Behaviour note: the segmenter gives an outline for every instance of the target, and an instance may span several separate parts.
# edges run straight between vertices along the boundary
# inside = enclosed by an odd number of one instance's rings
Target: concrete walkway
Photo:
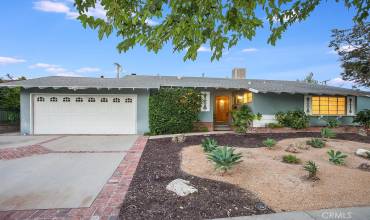
[[[340,219],[353,220],[370,220],[370,207],[352,207],[350,208],[344,208],[326,209],[310,211],[303,211],[287,212],[272,214],[261,215],[249,216],[238,217],[228,218],[220,218],[216,220],[336,220]]]
[[[219,134],[236,133],[233,131],[212,131],[208,132],[196,132],[186,133],[182,133],[186,136],[190,136],[207,135]],[[160,135],[150,136],[149,139],[154,139],[167,138],[171,138],[176,135],[180,135],[178,134],[170,134],[166,135]]]

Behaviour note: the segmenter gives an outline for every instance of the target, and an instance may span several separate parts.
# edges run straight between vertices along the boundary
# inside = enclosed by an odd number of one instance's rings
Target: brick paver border
[[[112,220],[118,219],[119,211],[132,179],[135,172],[148,138],[141,136],[136,141],[133,146],[129,149],[119,165],[116,169],[113,174],[104,186],[90,207],[86,208],[55,209],[7,211],[0,211],[0,219],[14,220],[25,219],[45,220],[48,219],[58,220],[73,219]]]

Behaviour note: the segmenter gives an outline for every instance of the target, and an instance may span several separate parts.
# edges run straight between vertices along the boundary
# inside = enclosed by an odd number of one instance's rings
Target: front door
[[[216,96],[216,122],[228,122],[229,110],[229,97],[227,96]]]

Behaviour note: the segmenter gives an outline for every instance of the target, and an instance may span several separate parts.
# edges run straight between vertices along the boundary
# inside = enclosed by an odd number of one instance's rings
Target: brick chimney
[[[245,79],[246,77],[246,69],[244,68],[234,68],[232,71],[232,79]]]

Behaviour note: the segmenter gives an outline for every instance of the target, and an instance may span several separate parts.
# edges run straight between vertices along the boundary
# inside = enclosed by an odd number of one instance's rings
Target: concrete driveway
[[[125,155],[125,151],[131,147],[138,137],[134,135],[120,136],[0,136],[0,152],[5,150],[22,148],[26,151],[28,147],[36,146],[47,149],[48,153],[38,154],[37,152],[20,158],[4,160],[0,160],[0,172],[1,176],[0,185],[0,211],[38,209],[70,208],[89,207],[118,166]]]

